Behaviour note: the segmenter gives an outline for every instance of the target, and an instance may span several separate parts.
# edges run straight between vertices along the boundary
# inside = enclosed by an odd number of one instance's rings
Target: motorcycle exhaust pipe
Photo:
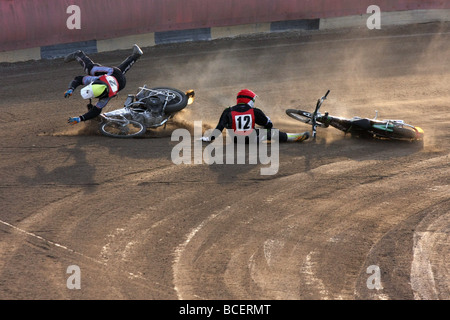
[[[194,102],[195,98],[195,94],[194,90],[187,90],[185,94],[188,98],[188,105],[192,104]]]

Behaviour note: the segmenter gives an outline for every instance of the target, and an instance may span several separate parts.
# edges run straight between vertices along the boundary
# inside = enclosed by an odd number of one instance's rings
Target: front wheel
[[[312,114],[309,112],[301,110],[295,109],[287,109],[286,112],[287,115],[294,119],[307,124],[312,124]],[[316,122],[316,125],[323,128],[328,126],[320,122]]]
[[[118,138],[133,138],[142,136],[146,131],[146,127],[141,123],[137,121],[131,120],[127,120],[127,122],[117,121],[111,121],[103,122],[100,126],[100,132],[104,135],[109,137]]]
[[[311,113],[305,111],[294,109],[287,109],[286,112],[287,115],[296,120],[309,124],[312,122],[312,117]]]

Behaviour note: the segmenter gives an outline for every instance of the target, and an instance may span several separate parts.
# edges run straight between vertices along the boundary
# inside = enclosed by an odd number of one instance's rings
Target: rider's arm
[[[101,108],[96,107],[98,106],[93,106],[88,112],[83,115],[80,116],[80,120],[82,121],[86,121],[94,118],[101,114]]]
[[[107,105],[111,98],[101,98],[103,99],[98,99],[100,100],[96,103],[96,107],[100,109],[102,109]]]
[[[83,76],[78,76],[74,78],[69,85],[69,89],[75,90],[77,87],[83,84]]]
[[[102,98],[104,99],[100,99],[96,104],[96,105],[89,109],[89,111],[80,117],[81,121],[84,121],[92,119],[100,115],[102,108],[106,106],[110,99],[111,98]]]
[[[270,129],[273,127],[273,123],[271,122],[270,118],[265,115],[263,111],[257,108],[254,108],[255,120],[256,124],[257,124],[264,127],[266,129]]]
[[[228,127],[229,120],[230,108],[228,108],[223,111],[223,112],[215,129],[214,130],[215,133],[221,132],[227,127]],[[211,136],[211,141],[218,137],[213,133]]]

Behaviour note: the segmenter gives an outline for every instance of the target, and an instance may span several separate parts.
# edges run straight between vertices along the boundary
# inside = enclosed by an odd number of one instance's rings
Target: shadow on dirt
[[[22,184],[29,186],[54,186],[81,187],[88,193],[96,189],[98,184],[94,179],[96,171],[95,165],[88,162],[86,149],[84,150],[80,139],[75,146],[70,148],[65,146],[58,149],[58,153],[61,158],[57,161],[70,164],[62,166],[58,166],[48,171],[44,166],[45,163],[41,164],[38,163],[35,167],[36,174],[32,177],[26,176],[18,176],[17,181]],[[60,156],[66,153],[66,157]]]
[[[194,154],[196,148],[200,149],[202,157],[201,162],[216,181],[221,184],[243,183],[248,184],[256,183],[261,180],[273,179],[296,172],[307,172],[322,165],[345,159],[349,159],[357,161],[376,160],[381,161],[407,157],[422,152],[424,147],[422,143],[415,143],[400,141],[385,141],[373,139],[356,138],[332,132],[324,132],[314,141],[310,139],[301,143],[280,143],[278,157],[272,157],[269,152],[263,154],[268,156],[262,160],[260,153],[251,162],[250,157],[251,150],[247,149],[240,156],[235,146],[232,158],[226,158],[230,145],[223,143],[223,155],[216,158],[214,163],[208,165],[205,155],[207,143],[200,144],[200,148],[194,144],[193,125],[186,121],[178,120],[170,123],[165,127],[154,129],[148,129],[147,133],[141,138],[122,139],[102,136],[98,129],[98,122],[93,121],[74,128],[73,126],[63,133],[52,134],[52,136],[66,136],[76,137],[76,144],[74,148],[64,148],[59,151],[67,154],[75,163],[57,168],[48,172],[43,168],[37,165],[35,178],[21,178],[21,182],[33,184],[33,181],[46,184],[75,185],[84,185],[88,190],[96,187],[93,178],[96,171],[95,164],[90,164],[86,158],[90,148],[107,150],[102,154],[105,159],[100,162],[108,162],[108,157],[115,160],[120,159],[125,163],[129,161],[166,161],[168,165],[174,164],[172,157],[173,150],[181,142],[170,140],[175,129],[185,129],[191,134],[191,163],[194,164]],[[301,164],[287,164],[285,159],[302,158]],[[274,168],[273,174],[262,175],[262,169]],[[82,170],[83,179],[78,179],[74,172],[79,172]]]
[[[232,183],[237,181],[246,182],[256,182],[260,180],[272,179],[299,172],[307,172],[320,166],[345,159],[350,159],[356,161],[365,161],[369,160],[386,161],[398,158],[399,159],[407,158],[423,151],[424,147],[422,142],[395,141],[391,141],[371,139],[353,138],[349,136],[330,136],[326,138],[318,137],[315,141],[311,140],[300,143],[283,143],[279,144],[279,157],[272,157],[269,153],[265,163],[262,163],[259,153],[253,165],[250,161],[249,148],[245,149],[245,154],[239,158],[246,160],[245,164],[237,164],[236,148],[233,161],[227,162],[225,154],[221,163],[209,165],[209,169],[217,176],[218,183]],[[272,175],[261,175],[261,168],[275,167],[273,162],[278,161],[279,170]],[[297,163],[292,161],[292,159],[300,159]]]
[[[417,141],[413,142],[405,141],[397,141],[362,138],[356,138],[348,135],[332,134],[328,133],[325,137],[317,137],[315,141],[311,140],[306,141],[299,146],[283,145],[283,148],[280,150],[282,154],[286,154],[292,156],[304,156],[307,162],[309,169],[313,169],[315,163],[321,163],[321,160],[325,161],[344,157],[357,161],[374,160],[389,160],[394,158],[407,157],[422,152],[424,149],[423,141]]]

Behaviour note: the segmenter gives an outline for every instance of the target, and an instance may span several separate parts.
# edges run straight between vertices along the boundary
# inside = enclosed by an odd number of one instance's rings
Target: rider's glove
[[[68,123],[72,125],[76,124],[80,122],[81,122],[81,121],[80,117],[72,117],[68,119]]]
[[[211,137],[202,137],[201,140],[205,142],[211,142],[212,138],[211,140]]]
[[[69,89],[64,93],[64,97],[67,98],[71,96],[72,96],[73,90],[74,89]]]

